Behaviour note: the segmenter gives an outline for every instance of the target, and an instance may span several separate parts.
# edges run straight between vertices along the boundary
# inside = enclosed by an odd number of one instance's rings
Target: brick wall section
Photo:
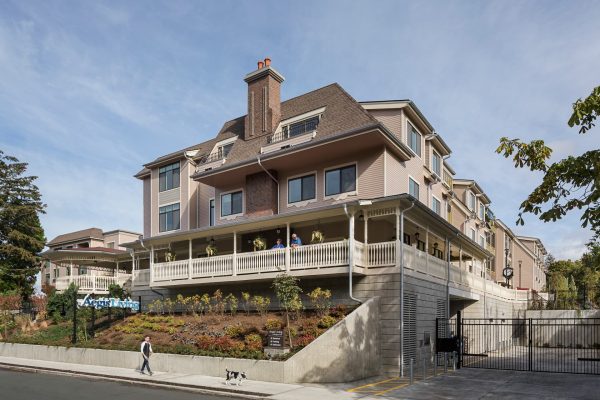
[[[280,88],[281,84],[271,76],[267,75],[249,83],[248,86],[248,114],[245,118],[245,140],[265,134],[272,134],[277,127],[281,119],[281,109]]]
[[[246,208],[246,215],[249,217],[255,217],[273,215],[277,214],[277,185],[266,172],[263,172],[258,173],[246,176],[246,190],[245,194]],[[277,172],[272,170],[270,172],[277,180]]]

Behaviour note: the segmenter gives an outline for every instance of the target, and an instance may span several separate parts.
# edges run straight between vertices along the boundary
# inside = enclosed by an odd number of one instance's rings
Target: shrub
[[[244,341],[246,345],[246,347],[250,350],[262,350],[263,348],[263,344],[262,337],[258,334],[250,334],[245,336]]]
[[[221,290],[217,289],[214,293],[212,297],[213,304],[215,313],[221,316],[224,316],[226,306],[226,302],[223,298],[223,294]]]
[[[278,319],[267,319],[266,323],[265,324],[265,330],[281,330],[283,325],[281,321]]]
[[[188,305],[191,303],[192,299],[191,297],[185,297],[181,294],[178,294],[176,298],[176,303],[179,307],[179,308],[182,312],[187,314],[189,310],[188,309]]]
[[[303,307],[300,298],[300,294],[302,291],[298,284],[299,280],[292,276],[284,273],[278,275],[274,280],[272,286],[280,303],[284,307],[286,314],[286,322],[287,322],[290,345],[293,348],[291,333],[289,331],[289,312],[299,312]]]
[[[266,315],[269,307],[270,305],[270,298],[261,296],[253,296],[252,301],[252,305],[257,309],[258,313],[262,316]]]
[[[230,325],[225,327],[224,330],[225,334],[230,337],[235,338],[239,337],[241,338],[245,332],[245,331],[244,327],[239,324],[235,324],[237,325]]]
[[[244,303],[244,308],[246,312],[247,315],[249,315],[250,311],[250,297],[251,299],[250,293],[246,292],[242,292],[241,295],[241,297]]]
[[[33,304],[37,311],[37,319],[41,321],[45,320],[47,317],[47,313],[48,297],[45,295],[35,295],[31,297],[31,300]]]
[[[302,335],[310,335],[316,337],[319,335],[319,330],[316,324],[312,322],[306,322],[302,327]]]
[[[347,306],[343,304],[339,304],[336,306],[331,308],[329,312],[330,315],[332,316],[340,319],[346,316],[347,312],[348,314]]]
[[[173,315],[175,310],[176,302],[174,301],[170,298],[166,298],[163,302],[163,307],[165,311],[169,313],[169,315]]]
[[[327,329],[336,324],[337,322],[336,318],[326,315],[321,318],[318,323],[318,327],[323,329]]]
[[[238,300],[236,296],[231,293],[229,293],[225,298],[225,300],[229,307],[229,310],[232,316],[236,314],[238,307]]]
[[[213,313],[213,308],[211,304],[211,299],[209,295],[205,293],[205,294],[202,295],[201,300],[202,308],[204,313],[211,314]]]
[[[306,346],[316,339],[316,337],[310,334],[306,334],[301,336],[296,339],[296,345],[300,347],[302,347]]]
[[[319,317],[323,317],[326,313],[330,306],[330,300],[332,296],[331,291],[327,289],[323,291],[319,286],[312,291],[308,295],[309,298],[313,307],[316,311]]]

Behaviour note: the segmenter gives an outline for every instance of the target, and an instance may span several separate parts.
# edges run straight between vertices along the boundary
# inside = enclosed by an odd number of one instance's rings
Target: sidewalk
[[[108,367],[80,364],[74,364],[8,357],[0,357],[0,368],[26,369],[42,372],[71,374],[90,378],[101,379],[158,387],[171,387],[186,390],[193,390],[241,398],[258,399],[288,400],[303,399],[336,400],[357,399],[372,400],[376,397],[368,397],[363,394],[348,392],[341,387],[345,385],[333,384],[329,387],[325,385],[314,385],[306,386],[299,384],[286,384],[248,380],[244,381],[242,386],[225,385],[225,378],[220,378],[189,374],[177,374],[155,371],[154,376],[142,375],[137,371],[129,369]]]

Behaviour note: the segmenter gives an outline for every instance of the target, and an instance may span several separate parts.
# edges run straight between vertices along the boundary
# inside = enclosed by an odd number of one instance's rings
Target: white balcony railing
[[[113,276],[84,275],[60,277],[56,279],[56,290],[61,291],[66,290],[72,282],[77,286],[80,293],[108,293],[108,289],[111,284],[117,284],[122,285],[133,276],[129,274],[121,274],[117,277]]]
[[[153,264],[152,278],[150,283],[243,275],[247,275],[285,271],[287,263],[289,270],[295,271],[345,266],[349,264],[349,241],[343,240],[334,242],[301,246],[296,248],[276,249],[191,259]],[[472,272],[453,261],[450,266],[450,283],[456,286],[483,291],[510,299],[526,300],[526,293],[502,287],[494,282],[477,275],[475,267]],[[354,245],[354,265],[365,269],[379,267],[396,267],[396,250],[398,245],[396,241],[364,244],[355,240]],[[444,281],[448,279],[448,262],[409,245],[403,244],[404,264],[406,269],[415,273]],[[135,271],[134,285],[138,285],[150,280],[149,270]],[[88,283],[83,281],[80,286]]]
[[[348,265],[349,250],[348,241],[338,241],[336,242],[324,243],[320,244],[306,245],[290,249],[291,265],[292,270],[312,268],[330,267],[344,265]]]

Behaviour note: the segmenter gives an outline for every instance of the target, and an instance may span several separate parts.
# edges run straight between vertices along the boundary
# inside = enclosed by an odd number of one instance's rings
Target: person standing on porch
[[[301,246],[302,244],[301,238],[295,233],[294,232],[291,236],[290,246],[293,248],[295,248]]]
[[[285,246],[283,244],[281,239],[279,238],[276,239],[276,244],[271,248],[274,249],[278,249],[285,248]]]
[[[146,336],[144,340],[141,344],[141,352],[144,360],[142,366],[140,370],[141,373],[144,374],[144,369],[147,368],[149,375],[153,376],[153,372],[152,372],[150,367],[149,360],[150,357],[153,353],[150,341],[150,337]]]

